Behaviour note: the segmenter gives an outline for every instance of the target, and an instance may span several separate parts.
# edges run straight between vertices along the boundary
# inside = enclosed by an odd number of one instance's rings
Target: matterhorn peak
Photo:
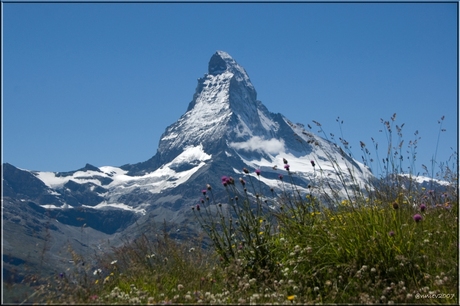
[[[212,75],[216,75],[224,73],[226,71],[228,71],[235,74],[235,73],[245,75],[247,78],[247,75],[243,67],[239,66],[235,60],[227,53],[223,51],[217,51],[211,58],[209,62],[208,69],[208,74]]]
[[[220,74],[227,70],[228,66],[228,63],[230,65],[234,63],[236,63],[235,62],[231,56],[227,53],[222,51],[217,51],[211,58],[209,62],[208,69],[208,73],[211,75],[215,75]]]
[[[216,51],[209,60],[208,71],[203,77],[198,79],[198,84],[193,99],[190,103],[186,113],[175,123],[167,128],[160,141],[159,152],[165,154],[172,151],[177,155],[187,146],[204,145],[205,150],[209,150],[210,146],[216,149],[222,145],[221,141],[233,141],[235,137],[246,137],[267,133],[266,129],[271,127],[263,127],[260,119],[261,115],[268,118],[263,122],[271,121],[268,111],[256,98],[257,94],[245,70],[227,53],[223,51]]]

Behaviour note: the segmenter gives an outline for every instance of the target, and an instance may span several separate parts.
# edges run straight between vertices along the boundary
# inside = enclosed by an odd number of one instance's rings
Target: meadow
[[[291,169],[288,160],[280,161],[279,185],[283,188],[262,194],[259,179],[265,174],[257,169],[242,169],[246,175],[235,179],[222,174],[222,182],[210,182],[197,197],[203,199],[189,209],[201,227],[201,233],[186,241],[173,240],[164,229],[158,228],[154,237],[140,233],[139,237],[103,256],[84,261],[97,262],[97,266],[80,267],[81,255],[69,250],[76,264],[73,269],[36,282],[34,292],[24,303],[72,304],[325,304],[458,304],[459,283],[458,256],[459,248],[458,225],[458,161],[456,152],[449,162],[430,165],[438,168],[436,178],[433,169],[426,168],[426,174],[434,182],[443,181],[444,185],[421,186],[411,171],[412,163],[404,170],[400,162],[402,131],[393,118],[382,122],[388,137],[388,145],[379,163],[384,175],[377,181],[372,181],[363,189],[352,188],[349,180],[342,180],[348,196],[341,198],[322,193],[327,187],[327,181],[317,182],[310,193],[302,193],[292,184],[296,169]],[[221,183],[227,192],[228,200],[225,204],[214,200],[214,187]],[[374,162],[371,151],[362,142],[363,162]],[[321,174],[321,161],[311,160],[311,165]],[[340,174],[345,169],[339,169],[338,161],[330,160]],[[415,140],[410,142],[409,153],[417,146]],[[348,171],[352,181],[354,172]]]

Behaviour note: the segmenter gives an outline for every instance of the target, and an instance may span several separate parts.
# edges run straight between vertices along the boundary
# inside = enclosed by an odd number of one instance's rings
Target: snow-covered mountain
[[[144,214],[162,207],[175,213],[186,207],[191,206],[199,195],[199,191],[207,184],[219,185],[221,176],[244,176],[243,168],[252,170],[259,169],[263,172],[259,179],[268,187],[278,188],[279,184],[279,174],[287,175],[282,159],[287,159],[294,178],[300,190],[306,192],[309,185],[314,188],[326,180],[335,192],[344,196],[343,184],[364,186],[373,175],[366,167],[346,155],[334,144],[304,129],[303,124],[294,124],[282,115],[269,112],[262,102],[257,100],[257,94],[246,71],[227,52],[217,51],[210,59],[207,73],[199,79],[195,93],[184,115],[166,129],[160,140],[157,153],[147,161],[132,165],[96,167],[89,165],[79,170],[66,173],[28,172],[43,184],[43,192],[37,197],[29,197],[25,195],[23,200],[32,201],[45,208],[55,209],[59,208],[90,207],[96,209],[122,209]],[[9,186],[9,180],[8,173],[4,182]],[[19,197],[12,187],[11,194]]]

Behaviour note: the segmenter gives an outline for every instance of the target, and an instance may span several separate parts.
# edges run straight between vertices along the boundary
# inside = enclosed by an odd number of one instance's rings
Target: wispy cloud
[[[235,149],[243,150],[248,151],[264,151],[271,154],[283,152],[285,148],[285,144],[283,140],[280,140],[273,138],[269,140],[265,140],[258,136],[255,136],[250,139],[244,142],[233,142],[228,145]]]

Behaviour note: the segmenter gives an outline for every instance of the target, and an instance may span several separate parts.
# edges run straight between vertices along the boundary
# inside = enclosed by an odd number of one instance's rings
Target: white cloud
[[[270,154],[281,153],[279,152],[284,152],[285,148],[283,139],[279,140],[274,138],[267,140],[261,138],[257,136],[255,136],[250,139],[244,142],[236,142],[238,143],[233,142],[228,145],[235,149],[239,149],[247,151],[264,151]]]

